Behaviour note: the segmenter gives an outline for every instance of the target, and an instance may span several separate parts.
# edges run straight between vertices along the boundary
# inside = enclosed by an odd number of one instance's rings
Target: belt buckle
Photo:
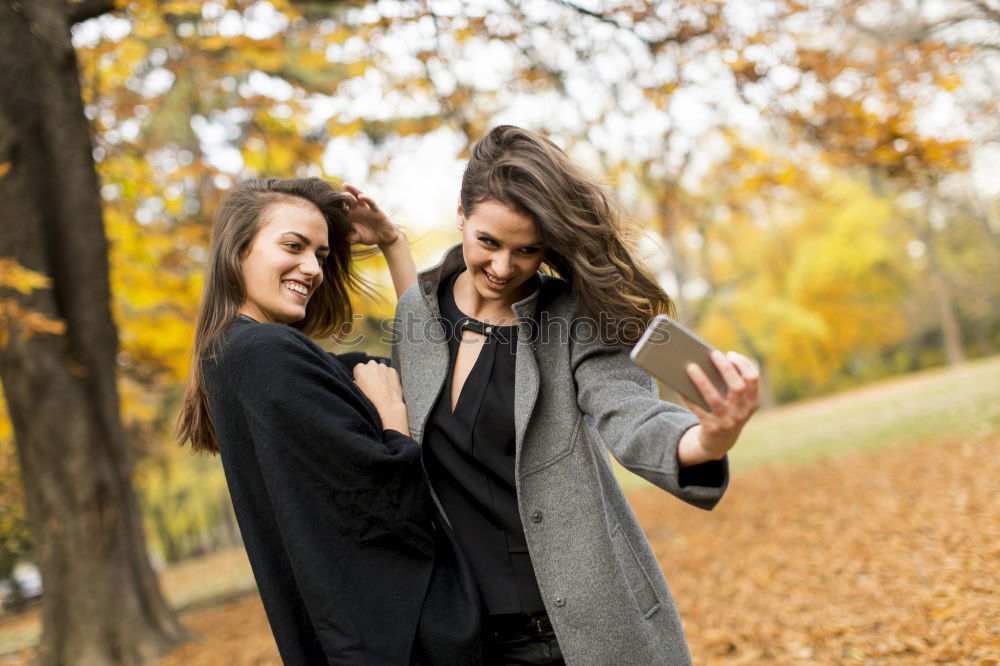
[[[541,615],[541,616],[534,618],[532,623],[536,632],[541,635],[547,632],[551,627],[551,623],[546,615]]]

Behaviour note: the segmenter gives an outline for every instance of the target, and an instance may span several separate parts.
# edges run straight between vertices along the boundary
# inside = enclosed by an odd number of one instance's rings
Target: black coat
[[[212,347],[212,353],[203,363],[210,410],[234,508],[257,584],[280,654],[286,664],[350,664],[477,663],[479,612],[474,583],[453,547],[448,529],[435,525],[433,505],[421,467],[419,445],[394,430],[383,430],[376,410],[355,384],[346,366],[295,329],[279,324],[260,324],[241,316]]]

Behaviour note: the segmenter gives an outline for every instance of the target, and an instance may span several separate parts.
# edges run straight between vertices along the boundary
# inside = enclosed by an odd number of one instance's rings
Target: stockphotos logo
[[[597,318],[585,317],[565,318],[551,315],[544,311],[538,319],[523,319],[514,326],[493,327],[490,333],[502,342],[507,342],[505,336],[513,334],[531,344],[539,345],[568,344],[580,345],[611,339],[637,340],[646,328],[646,322],[639,318],[616,319],[604,314]],[[386,318],[379,321],[376,341],[381,345],[412,344],[443,344],[452,339],[462,339],[461,332],[465,327],[461,319],[455,324],[444,318],[419,318],[409,313],[403,317]],[[343,327],[339,335],[331,335],[330,340],[343,347],[350,348],[366,343],[370,338],[362,325],[366,315],[354,314],[351,322]],[[660,338],[650,342],[666,342],[670,333],[657,331]]]

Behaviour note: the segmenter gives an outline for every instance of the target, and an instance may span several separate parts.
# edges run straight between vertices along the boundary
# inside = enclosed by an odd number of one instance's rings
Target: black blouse
[[[457,308],[453,294],[456,275],[443,282],[438,294],[440,307],[447,333],[451,361],[447,380],[432,412],[425,433],[423,451],[425,468],[459,542],[468,556],[484,599],[487,614],[532,613],[545,609],[533,571],[518,510],[515,482],[515,458],[514,399],[517,326],[492,326],[468,317]],[[487,336],[478,357],[463,386],[453,413],[451,407],[453,370],[463,332],[467,328]]]

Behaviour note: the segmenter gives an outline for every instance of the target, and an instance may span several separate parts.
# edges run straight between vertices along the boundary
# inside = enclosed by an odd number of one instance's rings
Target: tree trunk
[[[10,169],[0,180],[0,253],[52,278],[52,287],[21,298],[26,307],[66,322],[64,336],[36,335],[26,339],[13,330],[8,344],[0,353],[0,371],[18,449],[27,512],[44,586],[39,664],[146,664],[182,640],[186,633],[164,601],[147,557],[136,498],[130,483],[130,461],[120,418],[115,376],[117,337],[111,314],[106,241],[88,127],[84,114],[64,0],[0,1],[0,48],[5,63],[0,68],[0,164],[7,163]]]
[[[930,273],[929,277],[932,296],[936,304],[941,328],[946,361],[950,365],[957,365],[965,361],[964,345],[960,326],[955,311],[952,295],[939,269],[931,264],[929,268]]]
[[[932,298],[937,309],[946,361],[948,365],[956,365],[965,361],[965,354],[961,328],[959,324],[953,297],[938,256],[938,250],[928,216],[928,212],[925,208],[920,219],[909,218],[920,240],[925,246],[928,280]]]

